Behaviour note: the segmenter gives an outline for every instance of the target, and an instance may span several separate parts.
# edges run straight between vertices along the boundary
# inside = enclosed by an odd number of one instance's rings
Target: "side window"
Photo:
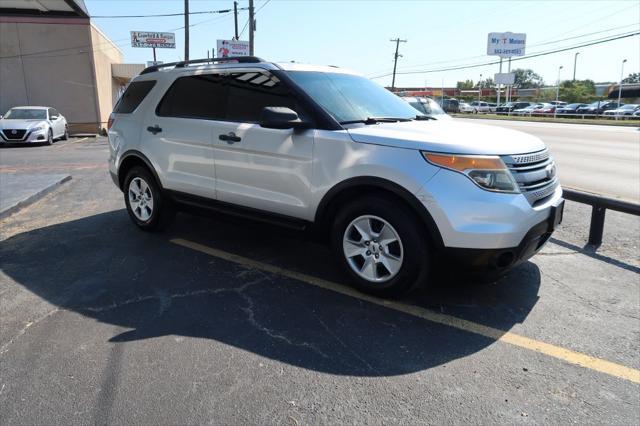
[[[119,100],[114,108],[114,113],[132,113],[144,99],[156,83],[155,79],[145,81],[135,81],[129,84],[129,85]]]
[[[226,90],[222,76],[218,74],[202,74],[179,78],[173,83],[164,96],[156,110],[157,115],[162,116],[174,117],[195,118],[224,120],[225,116]]]
[[[280,81],[277,77],[265,72],[238,72],[229,74],[226,78],[226,82],[228,87],[228,99],[226,117],[227,120],[237,122],[258,122],[261,110],[268,106],[287,107],[292,109],[302,116],[303,114],[295,99],[289,91]]]
[[[57,111],[54,110],[56,109],[50,108],[48,109],[49,119],[52,120],[57,119],[58,117]]]

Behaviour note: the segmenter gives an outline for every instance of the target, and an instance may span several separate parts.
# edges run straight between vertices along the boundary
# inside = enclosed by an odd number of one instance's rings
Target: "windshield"
[[[300,87],[339,122],[345,122],[365,120],[369,118],[397,118],[401,120],[408,120],[416,118],[419,114],[411,105],[384,88],[363,77],[349,74],[329,73],[310,71],[291,71],[287,73]]]
[[[46,114],[46,110],[42,109],[24,109],[10,109],[3,118],[8,119],[39,119],[46,120],[47,116]]]

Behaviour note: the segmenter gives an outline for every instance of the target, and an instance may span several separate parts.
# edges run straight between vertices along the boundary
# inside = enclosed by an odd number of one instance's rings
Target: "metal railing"
[[[564,188],[563,193],[564,199],[592,206],[592,210],[589,233],[588,244],[596,246],[601,246],[604,228],[606,210],[608,209],[633,215],[640,216],[640,204],[633,203],[589,193],[572,189]]]

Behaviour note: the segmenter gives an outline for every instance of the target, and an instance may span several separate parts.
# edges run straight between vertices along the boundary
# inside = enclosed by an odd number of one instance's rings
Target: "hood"
[[[398,122],[400,123],[382,123],[371,125],[360,125],[347,129],[353,140],[357,142],[436,152],[464,154],[491,155],[506,155],[526,153],[542,150],[546,147],[540,139],[526,133],[495,126],[463,122],[454,119],[450,120]]]
[[[47,125],[47,121],[40,119],[0,119],[0,129],[27,129],[41,125]]]

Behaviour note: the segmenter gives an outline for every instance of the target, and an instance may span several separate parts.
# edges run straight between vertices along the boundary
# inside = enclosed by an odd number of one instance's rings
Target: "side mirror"
[[[276,129],[303,129],[311,127],[311,123],[301,120],[297,113],[289,108],[285,107],[265,107],[261,110],[259,123],[261,127]]]

